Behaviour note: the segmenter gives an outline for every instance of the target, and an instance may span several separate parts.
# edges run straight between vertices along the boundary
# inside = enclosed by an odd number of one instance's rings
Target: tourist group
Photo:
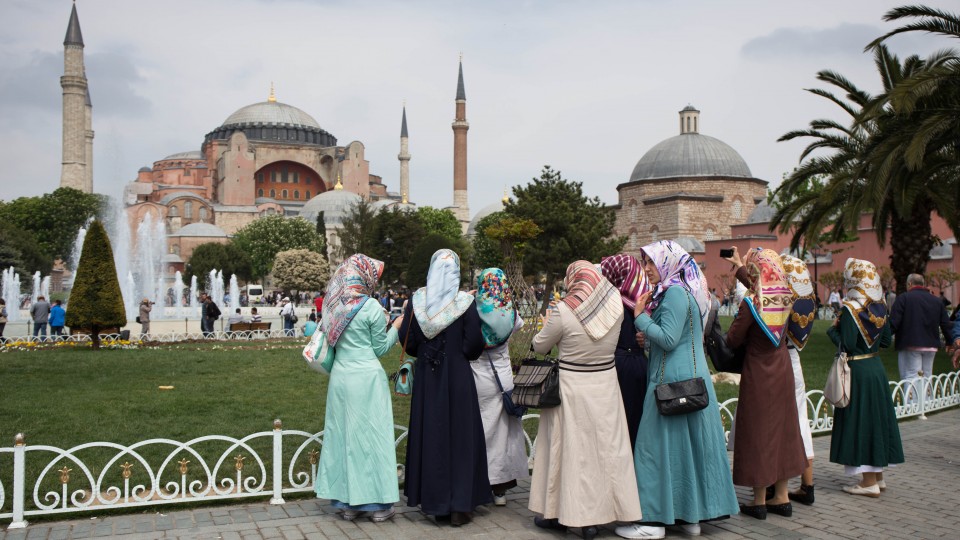
[[[531,347],[540,355],[558,351],[560,405],[541,409],[528,501],[536,526],[555,530],[578,529],[583,538],[596,537],[599,526],[615,523],[617,535],[627,538],[664,538],[668,527],[691,536],[700,534],[700,523],[724,519],[739,512],[761,520],[771,513],[791,517],[794,503],[813,504],[812,447],[799,354],[811,334],[814,310],[813,285],[803,260],[755,248],[741,258],[734,248],[728,255],[744,291],[739,312],[725,337],[728,348],[742,351],[740,398],[730,444],[734,453],[731,473],[727,445],[704,349],[704,330],[712,327],[718,306],[695,259],[674,241],[658,241],[642,248],[640,259],[625,254],[569,264],[563,284],[565,293],[545,309]],[[416,291],[394,322],[373,297],[384,264],[360,253],[347,258],[332,275],[322,307],[323,368],[329,373],[323,446],[315,483],[316,496],[330,500],[346,519],[390,520],[399,496],[390,385],[378,359],[399,341],[413,362],[404,490],[408,505],[452,526],[465,525],[478,505],[506,505],[506,492],[530,475],[521,420],[509,399],[514,382],[507,341],[525,323],[518,314],[515,289],[500,268],[483,269],[472,292],[461,291],[460,257],[451,250],[438,250],[431,259],[426,286]],[[889,384],[876,351],[892,342],[877,269],[869,261],[849,259],[845,271],[844,311],[827,334],[849,359],[852,383],[850,404],[836,409],[830,459],[863,480],[843,489],[850,494],[878,497],[885,488],[882,470],[904,460]],[[754,488],[753,500],[739,505],[733,484]],[[800,476],[800,489],[788,493],[787,480]]]

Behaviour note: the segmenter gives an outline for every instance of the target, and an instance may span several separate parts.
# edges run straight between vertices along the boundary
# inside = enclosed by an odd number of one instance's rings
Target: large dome
[[[322,129],[316,120],[304,111],[296,107],[275,101],[266,101],[246,106],[236,111],[225,120],[221,127],[244,125],[268,125],[301,127]]]
[[[314,224],[320,212],[324,212],[324,222],[326,226],[339,227],[350,212],[352,207],[362,199],[359,195],[345,190],[332,190],[317,195],[304,204],[300,211],[299,215]]]
[[[717,176],[753,178],[749,168],[741,156],[731,147],[718,139],[697,133],[686,133],[666,139],[654,146],[637,162],[629,181],[663,178]]]
[[[494,213],[502,211],[504,208],[504,203],[501,201],[497,201],[482,208],[475,214],[468,227],[466,235],[469,236],[476,236],[476,229],[482,219]]]

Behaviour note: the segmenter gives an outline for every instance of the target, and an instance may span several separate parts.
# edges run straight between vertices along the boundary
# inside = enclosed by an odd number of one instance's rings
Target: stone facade
[[[69,187],[88,193],[93,192],[92,175],[92,146],[94,134],[92,127],[92,107],[89,97],[89,92],[84,63],[84,46],[75,3],[71,15],[64,43],[64,73],[60,80],[62,89],[62,158],[61,187]]]

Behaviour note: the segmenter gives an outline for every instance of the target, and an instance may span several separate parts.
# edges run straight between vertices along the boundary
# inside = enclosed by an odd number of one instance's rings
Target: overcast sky
[[[775,183],[796,164],[803,143],[776,143],[778,136],[822,116],[844,120],[838,107],[802,90],[817,86],[817,70],[838,70],[866,90],[879,90],[872,60],[862,47],[893,25],[881,21],[883,13],[906,0],[705,1],[456,1],[166,0],[160,1],[82,0],[78,3],[94,117],[95,191],[114,195],[144,167],[172,153],[199,149],[204,136],[240,107],[266,100],[272,80],[278,100],[305,110],[343,144],[357,139],[365,144],[371,173],[382,176],[390,191],[399,191],[399,135],[402,103],[406,100],[410,138],[411,199],[421,205],[446,206],[452,203],[452,130],[458,54],[462,51],[467,101],[470,205],[473,212],[501,197],[505,187],[527,182],[547,163],[607,203],[617,203],[616,185],[627,181],[636,162],[654,144],[678,133],[677,111],[691,103],[701,110],[701,132],[724,140],[744,157],[755,176]],[[61,87],[63,41],[71,7],[68,0],[2,0],[0,47],[0,199],[37,195],[58,188],[61,157]],[[954,43],[918,35],[899,37],[891,44],[900,55],[925,54]]]

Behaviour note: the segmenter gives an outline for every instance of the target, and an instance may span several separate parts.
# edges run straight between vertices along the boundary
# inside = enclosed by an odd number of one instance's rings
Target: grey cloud
[[[744,56],[759,59],[770,59],[787,57],[856,56],[862,56],[864,48],[870,41],[883,34],[883,30],[876,26],[857,24],[841,24],[835,27],[822,29],[810,28],[779,28],[767,35],[751,39],[742,47],[741,52]]]
[[[7,114],[18,116],[23,113],[33,114],[38,110],[59,113],[61,105],[61,95],[59,85],[59,78],[62,74],[63,66],[62,56],[46,52],[34,52],[26,63],[19,66],[0,66],[0,108]]]
[[[90,54],[86,59],[86,66],[90,83],[91,100],[98,115],[110,116],[115,115],[145,117],[149,115],[152,103],[136,91],[136,85],[143,84],[144,80],[129,57],[115,53]]]

